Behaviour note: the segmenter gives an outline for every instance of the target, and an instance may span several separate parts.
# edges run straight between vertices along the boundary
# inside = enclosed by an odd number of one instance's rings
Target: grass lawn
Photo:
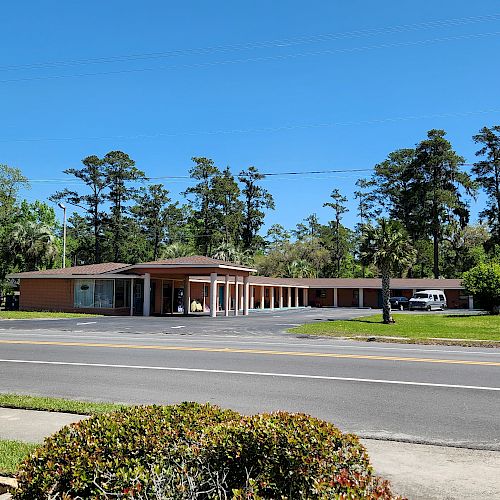
[[[28,319],[51,318],[70,318],[91,317],[95,317],[100,315],[92,314],[75,313],[53,312],[12,311],[0,311],[0,319]]]
[[[25,443],[17,441],[4,440],[0,440],[0,473],[13,474],[21,462],[39,445],[30,443]]]
[[[26,409],[62,412],[90,415],[105,413],[123,408],[126,405],[122,405],[111,403],[100,403],[77,401],[56,398],[31,396],[12,394],[0,394],[0,407]]]
[[[500,316],[478,315],[455,315],[426,313],[428,314],[394,314],[395,324],[386,325],[382,324],[382,315],[380,314],[348,320],[334,320],[323,322],[310,323],[288,330],[292,333],[332,336],[381,336],[400,337],[412,339],[422,339],[437,338],[441,339],[492,340],[500,341]]]

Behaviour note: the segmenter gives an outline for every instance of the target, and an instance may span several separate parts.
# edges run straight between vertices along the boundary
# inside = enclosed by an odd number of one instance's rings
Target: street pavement
[[[357,309],[303,310],[256,313],[252,317],[135,318],[92,318],[50,321],[1,321],[0,326],[0,391],[90,400],[132,403],[174,403],[186,400],[208,401],[246,413],[283,409],[308,413],[333,422],[342,429],[365,437],[500,451],[500,351],[492,349],[386,344],[372,344],[287,334],[286,328],[310,321],[360,316],[368,312]]]
[[[331,421],[345,431],[354,432],[365,439],[378,471],[392,477],[399,489],[414,498],[426,498],[424,471],[413,487],[405,478],[410,467],[425,471],[434,464],[434,470],[455,477],[469,478],[471,487],[456,497],[460,482],[434,493],[433,498],[474,498],[474,492],[485,492],[476,498],[495,498],[490,493],[499,487],[489,475],[491,469],[500,466],[500,350],[492,349],[359,342],[286,333],[290,327],[313,321],[356,318],[373,312],[359,309],[299,309],[258,312],[249,317],[175,317],[171,318],[109,317],[50,320],[0,321],[0,392],[62,397],[81,400],[169,404],[187,400],[208,401],[246,413],[279,410],[304,412]],[[483,490],[466,470],[483,478]],[[435,472],[436,486],[441,476]]]

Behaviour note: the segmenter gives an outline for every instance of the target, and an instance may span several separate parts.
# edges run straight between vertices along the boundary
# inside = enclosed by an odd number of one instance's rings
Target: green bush
[[[463,274],[462,281],[462,286],[466,289],[466,293],[474,296],[479,301],[483,308],[494,314],[498,314],[500,306],[500,264],[494,263],[484,263],[476,266]]]
[[[248,417],[207,404],[184,403],[176,406],[152,406],[126,408],[110,414],[98,415],[64,428],[51,437],[24,462],[18,473],[19,487],[12,497],[17,500],[58,498],[67,500],[79,498],[178,499],[210,498],[260,499],[393,498],[388,483],[374,476],[366,451],[355,436],[342,433],[331,424],[302,414],[274,413]]]

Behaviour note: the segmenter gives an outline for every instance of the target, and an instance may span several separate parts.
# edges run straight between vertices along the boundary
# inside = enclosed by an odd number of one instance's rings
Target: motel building
[[[303,307],[347,307],[378,308],[382,307],[381,280],[376,278],[364,279],[323,278],[311,279],[273,278],[252,275],[256,270],[246,266],[200,256],[193,256],[137,264],[105,263],[57,269],[10,274],[9,278],[18,279],[20,286],[20,309],[26,311],[51,311],[96,313],[107,315],[127,315],[158,316],[204,314],[214,317],[218,315],[248,315],[251,310],[296,308]],[[449,308],[473,308],[472,297],[466,296],[458,279],[391,279],[391,295],[411,297],[417,291],[427,289],[439,289],[445,292]]]

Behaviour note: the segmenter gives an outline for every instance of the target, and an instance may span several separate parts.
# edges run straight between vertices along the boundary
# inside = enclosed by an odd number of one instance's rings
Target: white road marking
[[[178,329],[185,328],[185,326],[173,326],[170,328],[174,329]]]
[[[76,323],[76,326],[87,325],[91,324],[95,324],[98,322],[94,321],[90,321],[92,322],[80,322]]]
[[[408,381],[360,378],[297,374],[284,373],[262,372],[192,368],[168,367],[141,365],[131,365],[75,362],[47,361],[10,359],[0,359],[0,363],[25,364],[66,366],[127,369],[161,371],[203,373],[240,375],[251,376],[304,379],[317,380],[340,381],[366,383],[430,387],[459,389],[478,390],[500,392],[500,387],[476,386],[469,385],[447,384]]]

